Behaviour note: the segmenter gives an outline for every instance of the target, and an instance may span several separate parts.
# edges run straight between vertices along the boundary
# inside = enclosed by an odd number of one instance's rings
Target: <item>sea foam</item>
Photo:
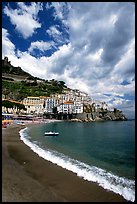
[[[41,157],[63,168],[73,172],[74,173],[85,180],[98,183],[98,185],[102,186],[103,188],[114,192],[123,196],[126,200],[134,202],[135,200],[135,181],[122,177],[120,177],[95,166],[91,166],[82,162],[73,159],[63,154],[56,151],[50,150],[51,149],[44,150],[37,145],[36,143],[32,143],[29,139],[28,134],[28,127],[24,129],[20,130],[20,139],[36,153]]]

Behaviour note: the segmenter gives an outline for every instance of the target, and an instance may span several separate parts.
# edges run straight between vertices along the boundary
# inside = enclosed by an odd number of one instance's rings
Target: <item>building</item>
[[[43,113],[44,109],[43,104],[44,106],[44,97],[31,97],[33,96],[29,97],[31,96],[28,97],[23,99],[23,104],[24,104],[26,109],[27,109],[26,113],[29,114],[38,114]]]
[[[84,107],[82,106],[84,106],[83,103],[84,102],[78,101],[74,101],[74,108],[73,113],[83,113],[84,109],[83,110]]]
[[[66,101],[62,103],[57,106],[57,112],[60,113],[72,114],[74,111],[74,102],[72,101]]]
[[[53,113],[53,109],[55,106],[56,108],[59,102],[59,100],[55,97],[46,97],[44,100],[44,113]]]
[[[83,107],[92,107],[88,109],[90,110],[89,111],[97,112],[101,110],[101,109],[106,110],[108,109],[106,102],[94,101],[94,99],[89,97],[89,95],[85,93],[78,90],[71,90],[69,91],[65,91],[65,93],[59,94],[58,93],[54,94],[49,97],[44,96],[36,97],[28,97],[23,100],[23,104],[24,104],[28,114],[38,114],[49,113],[53,113],[55,109],[53,108],[57,107],[56,108],[57,113],[65,113],[70,114],[75,113],[73,114],[82,113],[87,110]]]
[[[60,104],[58,104],[57,108],[57,112],[60,113],[65,113],[69,114],[76,113],[83,113],[83,103],[79,101],[66,101]]]
[[[24,97],[23,104],[24,104],[28,114],[37,114],[35,115],[46,113],[53,113],[53,108],[57,106],[58,104],[58,98],[57,100],[54,96],[54,98],[44,96],[36,97],[31,97],[33,96],[25,98]]]
[[[4,57],[3,64],[4,66],[11,67],[10,61],[8,61],[8,57]]]

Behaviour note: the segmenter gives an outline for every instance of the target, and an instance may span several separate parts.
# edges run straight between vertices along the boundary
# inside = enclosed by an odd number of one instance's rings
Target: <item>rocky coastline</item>
[[[115,109],[113,110],[115,111],[107,111],[109,110],[105,111],[95,112],[85,113],[77,114],[75,118],[71,119],[72,122],[87,122],[102,121],[127,121],[128,119],[123,113],[122,111]]]

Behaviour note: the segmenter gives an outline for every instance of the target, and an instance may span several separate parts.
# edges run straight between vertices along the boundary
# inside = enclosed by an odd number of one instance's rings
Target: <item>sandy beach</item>
[[[21,125],[17,125],[13,124],[6,128],[2,128],[2,202],[127,202],[122,196],[106,190],[94,183],[86,181],[78,177],[77,175],[41,158],[20,140],[19,135],[19,131],[26,127]],[[31,125],[30,123],[26,126]]]

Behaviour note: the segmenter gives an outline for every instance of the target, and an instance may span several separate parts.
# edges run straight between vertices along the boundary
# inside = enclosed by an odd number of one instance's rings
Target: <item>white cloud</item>
[[[47,31],[47,32],[50,36],[54,36],[53,37],[57,35],[61,35],[61,33],[57,28],[57,26],[51,26]]]
[[[68,7],[67,4],[68,3],[62,2],[52,2],[51,5],[51,7],[53,7],[55,11],[54,16],[56,18],[61,19],[59,20],[64,20],[66,16]]]
[[[36,51],[36,49],[41,51],[42,52],[43,52],[52,48],[53,45],[54,47],[54,42],[50,42],[38,41],[34,41],[36,42],[31,42],[31,44],[28,50],[31,54],[35,49]]]
[[[69,43],[68,45],[64,45],[60,47],[59,48],[54,54],[49,57],[45,57],[45,56],[38,58],[37,58],[33,56],[28,52],[22,52],[18,50],[17,55],[18,59],[18,63],[23,69],[24,70],[35,76],[47,79],[52,79],[54,75],[55,77],[56,75],[56,79],[60,80],[60,76],[64,73],[66,66],[64,59],[64,57],[67,58],[71,54],[70,50],[71,46]],[[62,66],[65,69],[63,70],[62,71]],[[14,65],[14,61],[12,64]],[[59,75],[59,71],[60,69],[60,73]]]
[[[58,46],[61,42],[61,44],[65,44],[65,41],[67,44],[68,40],[69,39],[66,39],[64,35],[65,29],[64,32],[59,31],[59,26],[55,25],[54,25],[50,27],[49,28],[46,32],[48,33],[48,34],[53,40],[57,45]]]
[[[66,27],[68,26],[68,20],[67,22],[68,14],[71,8],[71,4],[67,2],[51,2],[46,4],[46,9],[54,8],[52,9],[54,9],[54,13],[53,15],[55,19],[56,21],[56,19],[60,20],[62,24]]]
[[[30,13],[28,14],[32,15],[34,19],[37,19],[37,16],[40,10],[43,10],[43,6],[42,3],[38,3],[32,2],[30,6],[28,6],[22,2],[19,2],[17,3],[20,8],[22,11],[23,12]]]
[[[18,2],[19,9],[13,9],[6,6],[5,5],[4,12],[8,17],[9,17],[12,24],[15,25],[15,28],[25,39],[33,35],[33,34],[36,29],[41,27],[41,24],[38,22],[37,17],[39,11],[42,10],[42,5],[43,4],[39,3],[32,2],[30,6],[26,6],[25,3],[21,2]]]
[[[10,56],[14,55],[15,51],[15,46],[9,39],[9,34],[7,30],[3,28],[2,29],[2,58],[3,58],[8,55],[9,56]]]
[[[134,39],[128,44],[127,49],[127,50],[115,66],[113,70],[113,74],[116,75],[116,76],[121,78],[121,80],[124,80],[123,76],[124,78],[125,76],[127,80],[130,81],[134,78],[135,72],[135,39]]]

